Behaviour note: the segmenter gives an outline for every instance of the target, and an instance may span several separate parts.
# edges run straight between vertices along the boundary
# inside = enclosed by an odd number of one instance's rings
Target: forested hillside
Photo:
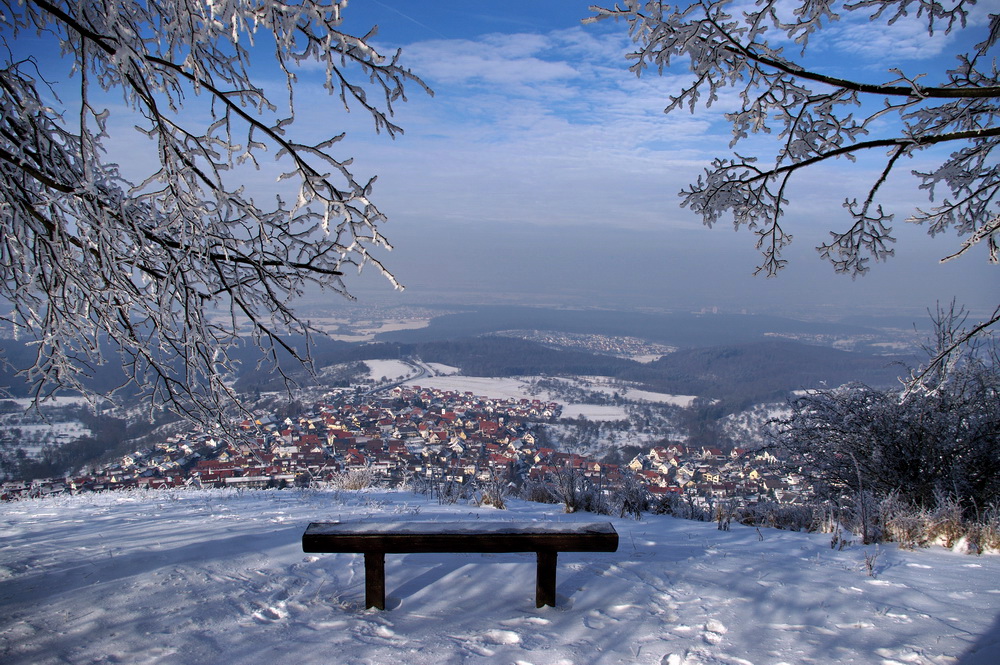
[[[636,382],[654,391],[698,396],[725,402],[728,411],[763,401],[783,399],[791,390],[856,382],[877,386],[894,386],[916,359],[902,356],[877,356],[843,351],[785,340],[777,340],[682,350],[647,364],[612,356],[556,349],[531,341],[490,335],[414,344],[381,343],[360,345],[320,345],[315,354],[319,366],[363,360],[414,357],[459,368],[463,374],[474,376],[573,375],[598,375]],[[266,372],[250,372],[243,375],[236,386],[242,390],[274,388],[277,378]]]
[[[876,356],[781,340],[681,350],[625,374],[622,378],[640,381],[659,391],[692,394],[728,401],[741,408],[759,401],[784,398],[788,391],[857,382],[876,387],[899,386],[899,377],[906,375],[909,366],[915,365],[917,358],[906,356]]]

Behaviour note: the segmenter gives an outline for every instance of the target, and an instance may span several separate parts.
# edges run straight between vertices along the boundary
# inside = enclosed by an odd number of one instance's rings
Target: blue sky
[[[688,76],[683,70],[636,77],[627,70],[628,33],[625,24],[581,25],[592,0],[457,1],[351,0],[345,11],[345,31],[361,34],[377,23],[376,45],[385,52],[402,47],[402,60],[435,91],[432,98],[411,84],[406,103],[397,104],[395,120],[406,132],[395,140],[375,133],[363,110],[345,114],[337,99],[326,96],[306,70],[301,79],[294,132],[349,135],[334,151],[354,158],[353,171],[360,181],[378,175],[372,198],[389,219],[383,230],[396,250],[379,256],[408,289],[399,295],[371,270],[347,284],[365,302],[525,302],[555,305],[684,309],[708,307],[789,314],[844,313],[902,313],[919,318],[938,300],[956,299],[977,311],[993,308],[1000,297],[1000,267],[989,265],[982,250],[943,266],[936,259],[954,251],[960,241],[953,235],[927,240],[925,231],[902,222],[926,198],[905,175],[890,182],[882,199],[896,215],[897,256],[857,281],[837,274],[813,250],[830,229],[845,227],[844,196],[863,196],[877,166],[871,159],[827,165],[808,171],[796,183],[785,224],[796,240],[786,254],[792,265],[774,280],[751,276],[759,260],[752,234],[723,225],[711,230],[681,205],[677,194],[716,156],[728,155],[731,131],[723,112],[736,108],[733,93],[725,93],[711,109],[663,114],[668,97]],[[906,20],[891,28],[851,18],[822,31],[810,50],[810,63],[828,73],[885,82],[889,66],[901,66],[909,73],[940,71],[957,38],[939,33],[932,39]],[[146,151],[127,118],[119,118],[111,150],[125,167],[141,170]],[[273,172],[267,168],[247,181],[263,190],[273,187]],[[1000,11],[1000,0],[986,0],[975,9],[974,25],[989,11]],[[263,65],[254,76],[275,76]]]
[[[843,198],[864,195],[877,163],[867,159],[818,167],[797,181],[786,223],[796,242],[786,254],[792,265],[774,280],[751,276],[759,257],[750,233],[723,225],[710,230],[681,205],[677,192],[697,176],[713,156],[728,155],[731,131],[721,114],[735,106],[726,94],[711,109],[663,114],[666,99],[688,75],[682,70],[637,78],[627,70],[628,34],[624,24],[582,25],[589,2],[405,2],[397,0],[353,1],[346,9],[347,27],[359,30],[379,24],[379,46],[403,49],[403,60],[436,91],[432,99],[415,88],[396,116],[407,132],[395,141],[373,136],[361,123],[346,142],[359,171],[380,174],[374,195],[391,220],[384,229],[397,248],[384,258],[408,289],[399,299],[410,303],[455,297],[579,305],[643,305],[666,308],[717,307],[786,313],[851,312],[899,312],[920,316],[938,300],[956,299],[976,309],[992,308],[1000,297],[999,267],[988,265],[983,250],[943,266],[936,261],[959,243],[954,235],[928,240],[923,229],[904,224],[903,219],[926,200],[906,173],[889,184],[883,200],[896,215],[897,256],[857,281],[834,273],[813,249],[831,229],[844,226]],[[829,73],[886,81],[889,66],[903,66],[907,73],[939,71],[950,64],[956,38],[939,33],[931,40],[917,26],[902,22],[890,29],[861,20],[841,20],[811,45],[811,62]],[[366,279],[358,294],[381,298],[386,289],[369,292]],[[986,2],[979,11],[998,9],[999,2]]]

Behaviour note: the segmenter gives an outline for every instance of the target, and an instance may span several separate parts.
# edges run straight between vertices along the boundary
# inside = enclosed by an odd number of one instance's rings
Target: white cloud
[[[860,58],[884,65],[884,69],[909,60],[924,61],[944,56],[950,58],[953,53],[967,53],[979,38],[973,38],[970,32],[988,25],[988,13],[1000,11],[1000,1],[988,0],[968,7],[967,25],[974,30],[964,30],[961,21],[957,21],[949,32],[947,22],[938,19],[934,21],[932,35],[929,29],[929,21],[926,13],[919,16],[913,8],[890,23],[894,13],[888,11],[881,17],[871,18],[874,9],[843,13],[841,21],[830,26],[820,37],[827,45]]]
[[[571,79],[577,76],[577,71],[566,62],[539,57],[547,44],[543,36],[530,34],[502,35],[487,35],[481,41],[463,40],[435,40],[410,45],[404,49],[408,64],[428,80],[447,85],[487,84],[522,87]]]

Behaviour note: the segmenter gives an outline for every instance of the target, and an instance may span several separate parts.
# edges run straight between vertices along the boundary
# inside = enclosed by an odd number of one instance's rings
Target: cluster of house
[[[499,477],[516,485],[526,482],[544,483],[567,470],[611,488],[622,482],[623,474],[636,475],[652,494],[683,493],[707,499],[726,496],[752,501],[792,494],[787,478],[777,479],[762,472],[770,460],[757,457],[758,468],[750,468],[737,449],[728,454],[712,449],[689,450],[680,445],[655,447],[621,467],[541,445],[537,428],[560,417],[561,407],[557,403],[525,399],[491,399],[464,393],[401,385],[380,396],[354,392],[328,395],[308,413],[280,420],[268,416],[238,423],[243,436],[223,440],[208,434],[191,433],[174,437],[87,473],[66,478],[4,483],[0,490],[4,500],[55,493],[138,488],[207,487],[272,487],[315,485],[335,481],[352,472],[362,472],[378,483],[393,484],[411,481],[465,484]]]
[[[799,503],[811,497],[813,492],[808,480],[800,474],[790,474],[778,471],[779,460],[767,451],[752,452],[739,448],[732,448],[728,453],[720,449],[704,446],[693,448],[677,444],[652,447],[648,453],[636,455],[627,465],[654,495],[677,492],[703,500],[727,500],[736,505],[746,505],[766,501],[778,501],[784,503]]]

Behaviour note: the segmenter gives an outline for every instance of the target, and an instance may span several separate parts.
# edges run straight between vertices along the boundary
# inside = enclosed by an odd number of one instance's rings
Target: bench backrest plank
[[[311,523],[302,538],[304,552],[353,553],[379,552],[386,553],[434,553],[457,552],[483,553],[563,551],[594,552],[615,552],[618,546],[618,535],[611,523],[525,523],[466,521],[462,522],[347,522]]]

